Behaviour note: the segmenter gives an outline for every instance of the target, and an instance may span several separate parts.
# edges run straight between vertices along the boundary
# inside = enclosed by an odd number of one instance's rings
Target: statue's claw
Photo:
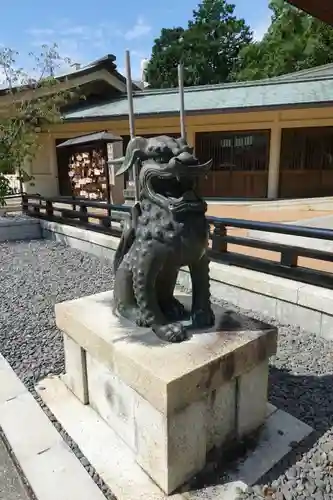
[[[180,323],[170,323],[172,324],[160,325],[154,325],[152,329],[158,338],[167,342],[174,343],[180,343],[188,338],[188,334],[184,326]]]
[[[215,323],[215,316],[213,310],[209,307],[205,308],[207,309],[202,309],[195,311],[192,312],[192,326],[195,328],[208,328],[212,327]]]

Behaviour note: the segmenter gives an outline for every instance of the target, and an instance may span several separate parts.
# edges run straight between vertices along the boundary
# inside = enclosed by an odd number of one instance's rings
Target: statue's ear
[[[186,140],[183,138],[181,137],[177,139],[177,141],[178,145],[181,151],[185,151],[190,153],[191,154],[195,153],[194,152],[194,147],[190,146]]]
[[[145,152],[140,149],[134,149],[130,158],[128,162],[124,161],[122,167],[117,171],[116,176],[122,175],[123,174],[132,167],[133,167],[136,161],[138,160],[143,161],[147,159],[148,159],[147,155]]]

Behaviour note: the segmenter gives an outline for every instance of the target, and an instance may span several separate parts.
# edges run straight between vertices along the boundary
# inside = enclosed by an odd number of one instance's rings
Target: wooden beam
[[[333,26],[333,3],[329,0],[285,0],[290,4],[306,12],[316,18],[324,22],[325,23]]]

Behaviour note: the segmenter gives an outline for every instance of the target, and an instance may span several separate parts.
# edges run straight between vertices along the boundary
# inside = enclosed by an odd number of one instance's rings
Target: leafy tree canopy
[[[333,28],[282,0],[274,0],[269,4],[272,14],[271,23],[266,34],[261,41],[251,43],[240,51],[236,67],[230,78],[241,81],[268,78],[333,62]]]
[[[178,85],[177,67],[179,62],[183,62],[185,70],[185,86],[220,83],[228,80],[229,75],[233,68],[240,50],[252,41],[252,32],[243,19],[238,19],[234,14],[235,6],[224,0],[203,0],[193,12],[193,17],[188,23],[187,28],[177,27],[169,29],[162,29],[160,37],[155,40],[147,72],[148,81],[152,87],[161,88],[174,87]]]
[[[17,174],[21,180],[27,180],[28,176],[25,172],[24,165],[33,159],[40,146],[38,135],[43,126],[44,131],[48,124],[59,122],[61,118],[60,108],[67,102],[71,95],[69,91],[59,88],[59,80],[53,75],[59,67],[70,62],[59,56],[56,45],[51,47],[43,46],[42,51],[39,55],[30,54],[33,64],[33,68],[29,74],[17,66],[18,53],[9,48],[0,49],[0,72],[4,80],[4,93],[0,98],[0,205],[4,205],[4,196],[8,194],[9,186],[5,174]],[[31,79],[31,74],[35,75],[35,78]]]
[[[174,87],[178,86],[177,67],[179,62],[184,62],[184,82],[186,86],[221,83],[229,81],[241,81],[261,79],[276,76],[333,62],[333,28],[292,6],[284,0],[272,0],[269,5],[272,13],[270,25],[262,40],[256,41],[250,28],[245,22],[234,15],[235,6],[224,0],[201,0],[186,28],[180,27],[169,29],[163,29],[159,38],[155,40],[147,73],[148,81],[152,87],[159,88]]]

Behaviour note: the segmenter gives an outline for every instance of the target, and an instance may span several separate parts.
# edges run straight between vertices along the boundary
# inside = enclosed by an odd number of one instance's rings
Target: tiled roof
[[[281,77],[253,82],[227,84],[195,87],[185,89],[185,108],[187,113],[214,112],[222,112],[245,109],[299,106],[333,102],[333,75],[320,76],[306,75],[295,78],[296,73]],[[158,114],[173,114],[179,112],[179,97],[177,89],[155,90],[150,89],[134,93],[134,111],[136,116],[144,116]],[[121,118],[128,115],[128,104],[127,99],[124,95],[120,97],[101,104],[81,107],[64,115],[65,120]]]
[[[299,79],[318,78],[322,78],[333,77],[333,63],[327,64],[290,73],[279,76],[274,78],[274,81],[279,81],[289,79]]]
[[[57,74],[56,77],[60,82],[65,79],[69,79],[82,76],[86,74],[91,74],[100,69],[106,69],[110,73],[117,77],[121,82],[125,83],[126,81],[125,77],[117,71],[117,67],[115,62],[117,58],[112,54],[107,54],[107,55],[86,65],[80,67],[76,69],[73,68],[68,70],[66,73]],[[0,95],[9,92],[8,84],[4,83],[0,85]],[[137,83],[133,82],[133,89],[137,90],[141,88]],[[16,85],[15,88],[20,90],[20,85]]]
[[[99,132],[78,137],[66,140],[64,143],[58,144],[57,148],[61,148],[70,146],[84,145],[100,141],[115,142],[122,140],[121,137],[111,133],[105,131],[101,131],[103,132]]]

